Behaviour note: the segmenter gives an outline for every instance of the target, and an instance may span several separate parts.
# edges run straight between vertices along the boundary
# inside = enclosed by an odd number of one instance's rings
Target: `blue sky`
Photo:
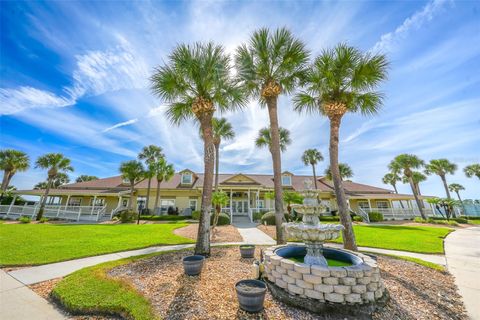
[[[46,152],[62,152],[71,159],[75,170],[72,179],[81,174],[91,174],[104,177],[118,174],[119,162],[134,158],[143,145],[159,144],[178,170],[186,168],[202,172],[202,147],[197,130],[191,122],[173,128],[163,115],[164,105],[150,93],[148,79],[155,66],[163,63],[171,50],[177,43],[212,40],[224,45],[231,54],[256,28],[286,26],[306,42],[313,56],[339,42],[347,42],[363,50],[387,54],[391,64],[388,80],[382,88],[386,95],[383,110],[376,117],[346,116],[341,127],[340,160],[351,165],[355,174],[353,180],[379,186],[391,159],[399,153],[413,153],[425,160],[445,157],[457,163],[460,169],[447,181],[462,183],[466,188],[464,198],[480,198],[480,182],[476,179],[467,179],[461,169],[468,164],[480,162],[480,1],[407,1],[395,2],[341,1],[209,2],[205,1],[167,2],[151,1],[131,2],[109,1],[11,2],[0,2],[1,31],[0,102],[1,148],[15,148],[27,152],[33,160]],[[221,172],[271,173],[271,161],[267,150],[255,149],[253,141],[259,129],[269,124],[267,112],[253,100],[244,111],[224,115],[231,121],[237,138],[221,147]],[[297,114],[292,110],[290,96],[280,98],[280,125],[291,130],[293,143],[283,155],[283,169],[300,174],[310,174],[311,170],[300,162],[301,153],[307,148],[318,148],[328,158],[328,124],[325,118]],[[45,172],[35,169],[16,175],[12,183],[19,188],[31,188],[35,183],[45,180]],[[432,176],[420,186],[424,194],[444,196],[440,178]],[[400,192],[409,192],[408,185],[399,185]],[[318,171],[323,172],[328,163],[319,164]]]

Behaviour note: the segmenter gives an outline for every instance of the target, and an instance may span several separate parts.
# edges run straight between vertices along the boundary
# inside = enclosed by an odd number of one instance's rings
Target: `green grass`
[[[43,264],[109,253],[158,245],[164,245],[192,243],[192,240],[174,234],[172,230],[188,225],[184,223],[167,223],[165,224],[147,224],[143,225],[129,224],[105,225],[71,225],[63,224],[59,225],[49,224],[0,224],[0,266],[32,265]]]
[[[395,255],[389,254],[387,254],[371,253],[377,255],[382,255],[390,257],[396,259],[408,261],[439,271],[445,271],[445,267],[441,265],[427,261],[417,258],[406,256]]]
[[[109,262],[82,269],[68,276],[59,282],[52,291],[52,297],[61,304],[69,311],[76,314],[95,314],[114,315],[129,319],[144,320],[156,319],[152,307],[146,298],[141,295],[133,286],[126,282],[116,279],[110,278],[107,274],[109,270],[115,267],[129,263],[147,256],[142,256]]]
[[[190,216],[167,215],[160,216],[152,215],[151,215],[142,215],[141,214],[140,219],[144,220],[153,221],[179,221],[191,219],[193,218]]]
[[[380,248],[405,251],[423,253],[444,253],[443,240],[453,229],[441,227],[407,226],[364,226],[354,225],[354,229],[357,245],[367,247]],[[341,237],[334,242],[343,242]]]
[[[353,264],[346,262],[342,261],[333,259],[330,259],[326,258],[328,266],[333,267],[347,266],[351,266]],[[289,257],[288,259],[296,262],[303,263],[304,263],[304,256],[295,256],[293,257]]]
[[[473,224],[480,225],[480,220],[470,220],[469,218],[468,223],[469,224]]]

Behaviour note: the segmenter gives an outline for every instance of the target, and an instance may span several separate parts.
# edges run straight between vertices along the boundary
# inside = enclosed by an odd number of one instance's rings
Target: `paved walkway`
[[[257,224],[246,221],[240,221],[232,223],[236,227],[243,239],[243,242],[250,244],[263,245],[275,245],[277,242],[265,233],[257,228]]]
[[[0,318],[4,319],[15,320],[35,319],[38,320],[56,320],[65,319],[67,318],[44,299],[31,290],[23,284],[6,273],[2,270],[0,270]]]
[[[480,240],[480,227],[472,227],[470,228],[460,229],[449,234],[445,240],[445,251],[448,270],[455,276],[455,282],[458,288],[470,317],[475,320],[480,320]]]

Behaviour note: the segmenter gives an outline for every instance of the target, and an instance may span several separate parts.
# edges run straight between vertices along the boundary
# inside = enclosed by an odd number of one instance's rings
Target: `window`
[[[183,173],[182,176],[181,183],[184,184],[191,184],[192,182],[192,174],[190,173]]]
[[[93,202],[94,198],[91,198],[90,201],[90,206],[104,206],[105,204],[105,198],[96,198],[95,203],[94,205]]]
[[[69,201],[68,206],[81,206],[81,204],[82,198],[79,198],[73,197],[69,199]]]
[[[265,206],[264,200],[257,200],[257,208],[264,208]]]
[[[369,203],[366,201],[359,201],[358,203],[358,207],[364,210],[369,210],[370,208]]]
[[[128,205],[128,199],[123,199],[122,201],[122,205],[123,207],[127,207]]]
[[[388,209],[389,207],[388,201],[376,201],[377,208],[380,209]]]
[[[195,199],[191,199],[189,202],[189,206],[192,211],[196,211],[197,207],[197,200]]]
[[[285,186],[290,186],[292,185],[291,180],[291,176],[289,175],[283,175],[282,178],[282,185]]]
[[[169,209],[169,208],[173,208],[169,210],[175,210],[175,200],[173,199],[163,199],[165,200],[161,200],[161,210],[162,214],[167,213]]]

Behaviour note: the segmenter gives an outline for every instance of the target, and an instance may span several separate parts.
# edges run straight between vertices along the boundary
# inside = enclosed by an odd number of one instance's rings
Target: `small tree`
[[[308,149],[306,150],[305,150],[302,156],[302,161],[306,166],[311,165],[312,167],[314,182],[315,190],[319,189],[318,188],[317,183],[316,169],[315,166],[317,165],[319,161],[323,161],[324,160],[323,156],[319,150],[315,149]]]
[[[146,204],[145,208],[147,213],[149,212],[149,203],[151,187],[151,181],[155,174],[152,165],[159,159],[164,157],[162,152],[162,148],[155,145],[148,145],[150,146],[145,146],[142,150],[138,155],[138,159],[145,161],[146,168],[144,171],[144,178],[148,179],[147,191],[146,200]]]
[[[212,193],[212,203],[215,207],[214,220],[213,218],[212,234],[214,229],[217,225],[218,224],[218,220],[222,207],[226,206],[228,204],[229,200],[228,194],[222,191],[216,191]]]
[[[144,179],[144,170],[143,165],[140,161],[132,160],[130,161],[122,162],[120,166],[119,170],[123,179],[127,181],[130,187],[130,200],[128,203],[128,210],[131,211],[133,210],[132,202],[133,204],[134,189],[135,185]],[[138,214],[137,220],[137,224],[139,224],[140,214]]]
[[[429,163],[425,165],[425,172],[427,175],[434,174],[438,175],[441,179],[446,193],[447,198],[450,199],[451,197],[449,191],[448,185],[446,179],[446,174],[454,174],[457,169],[457,165],[453,163],[446,159],[433,159]]]
[[[392,172],[385,174],[383,178],[382,177],[382,182],[385,184],[391,185],[394,189],[395,193],[398,194],[398,189],[397,191],[396,183],[402,180],[402,178],[395,172]],[[404,206],[403,203],[400,199],[400,204],[403,210]]]
[[[160,199],[160,190],[161,184],[163,181],[167,182],[174,176],[175,172],[173,164],[167,164],[166,160],[164,158],[160,158],[153,164],[152,165],[152,169],[154,170],[156,179],[157,181],[156,194],[155,203],[154,207],[157,208],[159,207]]]
[[[4,170],[4,173],[0,193],[0,201],[3,195],[6,191],[12,179],[16,172],[26,171],[29,168],[30,162],[28,155],[21,151],[10,149],[6,149],[4,150],[0,150],[0,170]]]
[[[461,204],[463,212],[463,214],[466,214],[466,212],[464,204],[460,196],[460,193],[458,193],[462,190],[466,190],[465,189],[462,185],[455,183],[453,183],[449,185],[449,189],[451,192],[455,192],[458,198],[460,204]]]

